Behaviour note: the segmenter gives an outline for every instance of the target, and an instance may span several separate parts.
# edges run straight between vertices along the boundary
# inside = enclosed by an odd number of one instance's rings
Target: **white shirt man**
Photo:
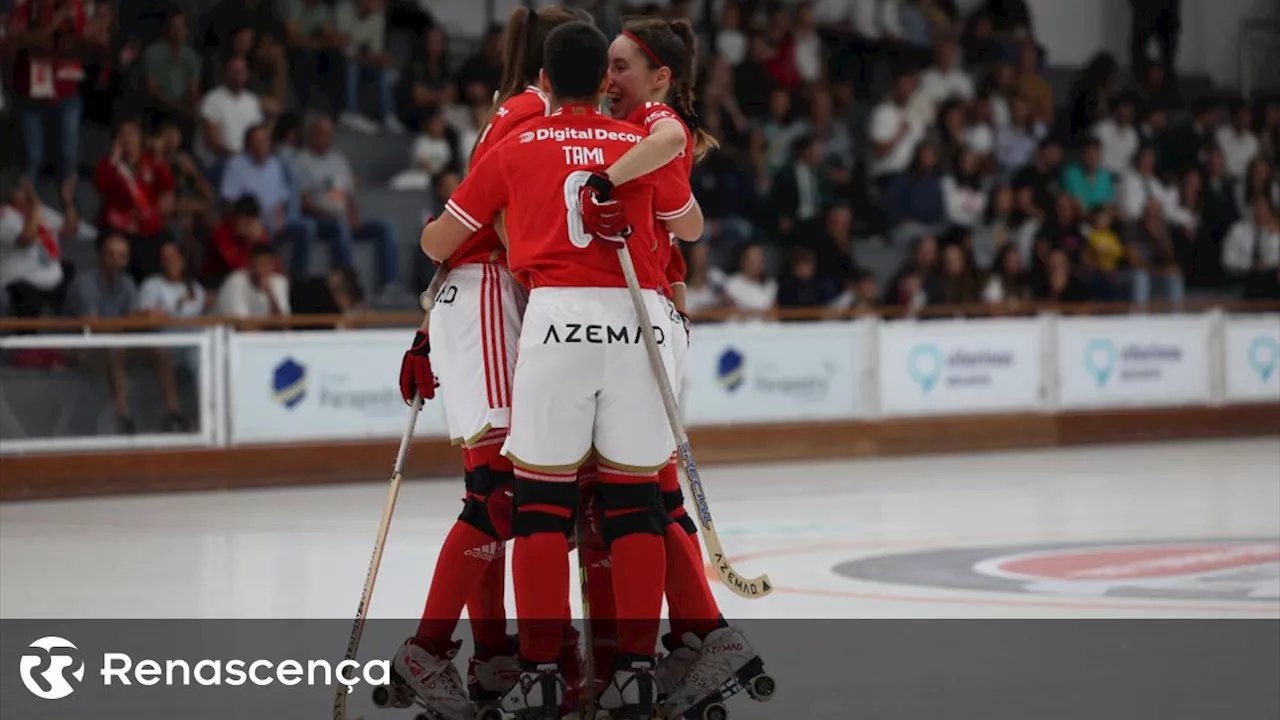
[[[221,144],[230,151],[230,156],[244,152],[245,133],[248,129],[263,122],[265,117],[259,98],[245,88],[236,93],[224,85],[215,88],[207,93],[201,101],[199,112],[202,119],[216,126]],[[197,136],[196,154],[206,164],[216,163],[221,158],[215,153],[203,132]]]
[[[223,316],[238,318],[264,318],[276,315],[289,315],[291,311],[289,300],[289,281],[281,274],[273,272],[264,280],[271,296],[264,291],[259,283],[255,282],[253,272],[246,267],[229,273],[220,289],[216,304],[216,313]]]
[[[1194,216],[1180,205],[1180,198],[1177,189],[1166,186],[1153,176],[1144,176],[1132,168],[1121,175],[1121,184],[1118,190],[1121,217],[1128,221],[1141,221],[1148,203],[1153,200],[1159,202],[1164,220],[1194,231],[1196,222]]]
[[[1109,117],[1097,123],[1092,130],[1094,137],[1101,143],[1102,166],[1121,177],[1129,171],[1140,144],[1140,139],[1137,129],[1132,125],[1121,125],[1114,119]]]
[[[60,234],[63,224],[62,217],[41,212],[35,237],[23,240],[21,236],[26,223],[26,216],[12,205],[5,205],[0,210],[0,292],[11,283],[20,282],[26,283],[40,290],[51,290],[63,280],[63,270],[60,260]]]
[[[1241,274],[1255,271],[1255,262],[1260,263],[1262,269],[1274,269],[1280,266],[1280,231],[1273,223],[1270,228],[1258,226],[1253,219],[1242,219],[1233,225],[1223,240],[1223,267],[1232,273]]]
[[[1229,176],[1235,178],[1243,178],[1247,171],[1249,165],[1259,152],[1259,143],[1257,138],[1247,127],[1239,130],[1231,125],[1224,125],[1218,128],[1215,137],[1216,143],[1223,151]]]
[[[877,143],[887,143],[897,139],[889,153],[879,158],[872,158],[871,171],[872,176],[877,177],[902,172],[910,165],[916,148],[925,135],[925,124],[905,107],[896,104],[891,98],[887,98],[873,110],[869,127],[870,138]]]

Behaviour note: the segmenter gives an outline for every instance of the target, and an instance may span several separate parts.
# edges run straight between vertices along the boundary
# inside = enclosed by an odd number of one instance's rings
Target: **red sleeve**
[[[502,162],[503,146],[498,146],[484,156],[466,177],[447,202],[445,209],[471,231],[476,232],[491,222],[498,211],[507,205],[508,199],[507,185]]]
[[[116,179],[116,172],[109,158],[104,158],[100,160],[95,169],[94,180],[94,187],[100,195],[108,195]]]
[[[670,258],[666,270],[665,276],[669,284],[684,284],[687,272],[687,267],[683,254],[678,247],[671,248]]]
[[[670,162],[652,174],[655,182],[655,191],[654,208],[657,219],[664,221],[676,219],[689,212],[694,206],[695,202],[688,176],[684,171],[681,163]]]
[[[665,119],[676,120],[674,121],[681,122],[678,116],[673,109],[666,105],[661,103],[653,103],[645,111],[640,119],[640,124],[648,131],[652,131],[653,126],[658,122]]]

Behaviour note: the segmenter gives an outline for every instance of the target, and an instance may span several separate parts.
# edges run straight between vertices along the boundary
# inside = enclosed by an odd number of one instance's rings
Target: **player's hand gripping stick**
[[[671,385],[669,381],[653,330],[653,323],[645,305],[629,249],[624,244],[618,250],[618,255],[641,330],[652,371],[659,387],[666,412],[676,444],[679,461],[685,472],[686,486],[694,501],[697,517],[704,534],[704,540],[718,576],[724,585],[737,595],[750,599],[762,598],[771,593],[774,587],[766,574],[752,578],[744,577],[734,570],[724,552],[715,529],[704,490],[695,464],[687,434],[684,429]]]
[[[621,205],[610,197],[614,186],[605,174],[595,170],[579,190],[579,199],[584,229],[603,240],[617,244],[622,244],[631,232],[631,228]]]

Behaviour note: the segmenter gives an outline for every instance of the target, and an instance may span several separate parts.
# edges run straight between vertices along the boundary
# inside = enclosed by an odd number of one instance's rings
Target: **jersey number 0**
[[[580,191],[591,176],[591,172],[580,170],[569,174],[565,181],[564,188],[564,198],[567,211],[566,218],[570,242],[577,248],[584,249],[588,247],[593,240],[593,236],[585,231],[583,226],[580,203]]]

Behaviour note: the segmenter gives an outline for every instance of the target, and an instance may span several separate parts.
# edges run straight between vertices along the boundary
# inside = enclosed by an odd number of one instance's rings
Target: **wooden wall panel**
[[[1244,436],[1280,436],[1280,404],[1210,408],[1144,409],[1041,414],[896,419],[873,422],[841,422],[777,425],[750,425],[702,428],[691,431],[691,439],[699,464],[731,463],[1017,449],[1108,443]],[[205,449],[10,456],[0,458],[0,501],[129,493],[248,488],[252,487],[385,480],[390,476],[397,442],[385,441]],[[460,451],[443,440],[419,440],[410,449],[407,477],[458,477],[461,472]]]

